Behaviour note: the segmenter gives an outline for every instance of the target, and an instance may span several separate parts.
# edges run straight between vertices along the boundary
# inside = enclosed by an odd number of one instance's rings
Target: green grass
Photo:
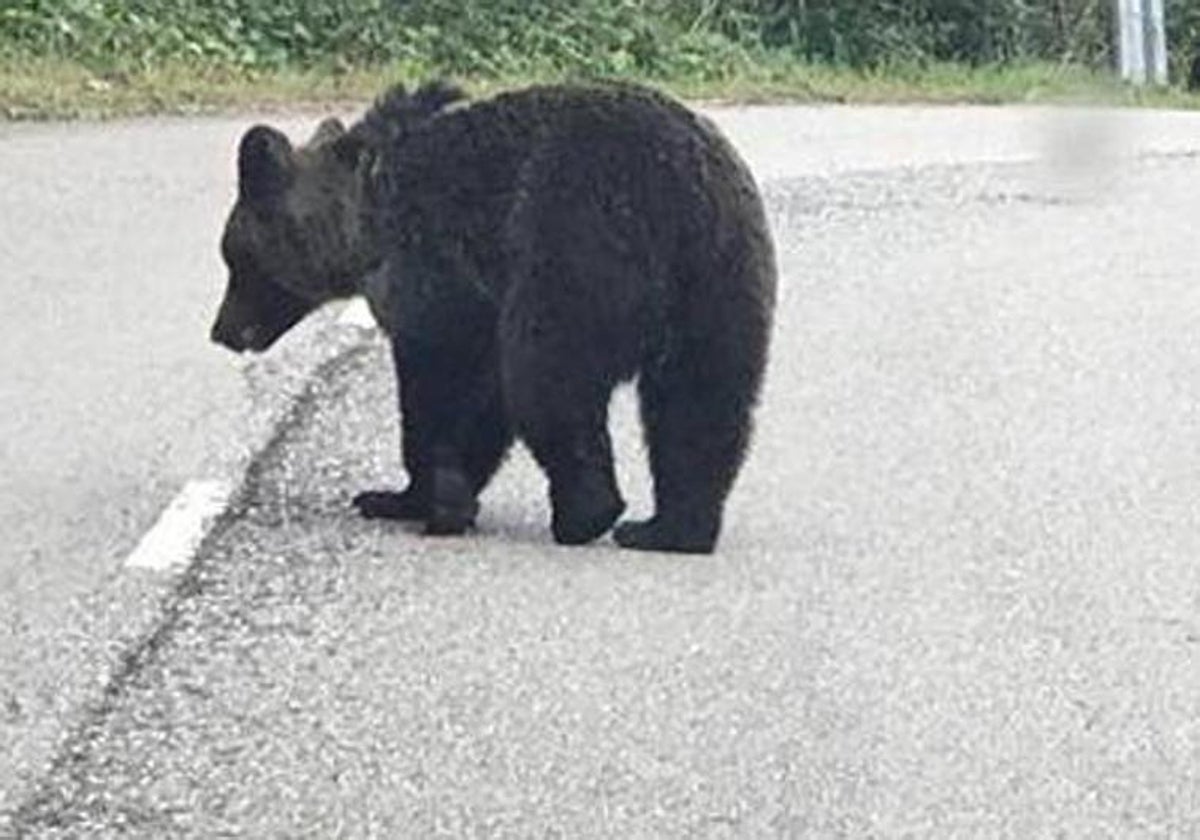
[[[32,60],[0,60],[0,118],[15,120],[78,118],[98,119],[137,115],[259,111],[286,108],[319,109],[335,104],[368,101],[392,81],[418,81],[435,73],[427,67],[413,62],[366,68],[322,67],[255,70],[210,63],[169,60],[147,68],[97,72],[73,61],[44,58]],[[1078,103],[1190,108],[1200,107],[1200,98],[1175,89],[1137,90],[1116,82],[1111,76],[1071,65],[1031,64],[972,68],[954,64],[901,65],[860,71],[772,58],[728,66],[713,74],[633,74],[692,100],[751,102],[930,103]],[[477,94],[539,81],[562,80],[572,75],[552,68],[525,68],[520,72],[483,76],[460,75],[455,78]]]
[[[327,106],[369,100],[389,83],[441,76],[455,79],[476,93],[538,81],[616,76],[649,81],[689,99],[812,102],[1075,102],[1192,107],[1200,100],[1177,90],[1133,91],[1093,68],[1106,66],[1109,37],[1108,4],[1089,0],[990,0],[987,4],[926,0],[631,0],[194,0],[0,0],[0,119],[38,119]],[[1177,72],[1187,63],[1190,45],[1200,40],[1200,0],[1167,0]]]

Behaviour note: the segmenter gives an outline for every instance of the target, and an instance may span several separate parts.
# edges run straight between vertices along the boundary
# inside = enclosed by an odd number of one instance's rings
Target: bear
[[[310,311],[331,300],[362,294],[389,342],[399,392],[402,460],[409,479],[406,489],[361,492],[352,502],[365,517],[422,521],[427,534],[461,534],[475,523],[479,497],[517,438],[525,444],[548,480],[553,538],[562,545],[585,545],[612,529],[617,546],[640,550],[711,553],[718,542],[726,499],[745,457],[768,358],[777,283],[775,254],[762,198],[747,165],[711,121],[658,90],[624,81],[539,85],[473,101],[455,86],[436,80],[410,92],[401,84],[386,92],[351,128],[329,119],[299,148],[274,128],[258,124],[244,133],[238,148],[238,194],[220,242],[229,282],[210,336],[231,350],[262,352]],[[653,488],[654,510],[649,519],[617,523],[626,506],[616,482],[607,414],[613,389],[635,379]]]

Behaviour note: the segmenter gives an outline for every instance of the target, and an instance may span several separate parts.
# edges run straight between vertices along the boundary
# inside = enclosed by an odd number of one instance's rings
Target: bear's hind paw
[[[614,540],[620,547],[634,550],[702,554],[712,553],[715,547],[716,539],[715,528],[691,529],[673,528],[665,525],[657,516],[648,520],[623,522],[616,527],[613,534]]]
[[[607,498],[601,500],[589,508],[575,509],[568,512],[561,509],[555,509],[552,521],[552,533],[557,543],[564,545],[581,545],[591,542],[609,530],[625,509],[624,501],[614,493]]]

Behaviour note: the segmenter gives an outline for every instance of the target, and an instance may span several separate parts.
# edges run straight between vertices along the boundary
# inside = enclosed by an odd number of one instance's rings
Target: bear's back
[[[700,294],[728,297],[721,287],[744,282],[735,268],[770,248],[758,190],[740,158],[710,122],[665,96],[637,85],[615,84],[534,87],[442,111],[388,150],[381,160],[384,249],[401,319],[423,333],[435,322],[452,331],[458,315],[467,310],[496,311],[514,278],[528,276],[530,260],[542,260],[559,248],[573,249],[579,259],[590,248],[616,248],[636,288],[630,299],[649,293],[664,298],[667,284],[684,283]],[[768,270],[756,284],[769,284]]]
[[[681,190],[691,193],[705,188],[714,167],[729,169],[717,180],[748,180],[733,150],[709,123],[670,98],[649,89],[625,83],[531,87],[442,112],[387,152],[382,159],[382,210],[391,241],[402,245],[429,238],[473,253],[490,266],[502,257],[503,223],[531,180],[521,172],[535,155],[542,155],[547,166],[583,174],[594,180],[634,180],[649,202],[663,201],[665,210],[698,197],[669,194]]]
[[[462,107],[451,108],[421,126],[384,155],[383,169],[390,200],[396,203],[489,203],[496,199],[512,201],[521,167],[539,147],[551,146],[568,156],[572,149],[584,150],[587,144],[616,139],[631,154],[644,152],[648,146],[672,153],[669,157],[678,163],[680,153],[712,140],[713,127],[674,101],[649,89],[622,83],[581,86],[540,86],[503,94]]]

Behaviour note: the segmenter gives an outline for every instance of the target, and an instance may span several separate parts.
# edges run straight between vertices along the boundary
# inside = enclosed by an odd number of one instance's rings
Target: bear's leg
[[[473,524],[478,512],[477,495],[497,469],[513,438],[505,418],[495,371],[468,358],[396,341],[393,347],[400,397],[404,465],[411,481],[403,492],[379,491],[360,494],[354,503],[365,516],[401,519],[425,519],[428,534],[460,534]]]
[[[533,354],[517,349],[505,356],[505,387],[512,423],[549,479],[552,510],[552,533],[560,544],[575,545],[590,542],[609,530],[626,506],[617,487],[607,423],[607,407],[612,387],[598,377],[590,379],[577,368],[576,359]]]
[[[502,463],[513,441],[513,435],[502,398],[497,387],[493,396],[470,428],[462,448],[464,470],[471,481],[472,491],[476,496],[482,492]]]
[[[480,382],[475,392],[483,401],[482,406],[469,397],[457,402],[458,412],[443,417],[441,429],[433,448],[431,504],[425,532],[431,535],[449,535],[461,533],[473,524],[479,510],[477,497],[501,464],[512,442],[512,438],[499,389]]]
[[[603,421],[583,422],[573,428],[569,425],[524,434],[524,438],[549,478],[552,513],[552,532],[556,541],[565,545],[577,545],[591,542],[609,530],[624,510],[625,505],[616,484],[609,434]]]
[[[353,503],[363,517],[402,520],[424,520],[429,516],[432,481],[432,463],[433,445],[429,401],[429,388],[423,380],[422,365],[413,363],[409,372],[403,360],[409,355],[397,341],[392,341],[392,354],[398,392],[402,454],[402,461],[409,479],[406,489],[399,492],[387,490],[366,491],[354,496]]]
[[[751,400],[735,382],[733,388],[721,388],[719,374],[714,382],[710,377],[715,370],[692,364],[690,371],[679,365],[672,369],[643,373],[638,386],[653,483],[656,510],[653,517],[645,521],[620,523],[613,535],[619,546],[632,549],[710,554],[720,533],[723,504],[743,459],[749,434]]]

